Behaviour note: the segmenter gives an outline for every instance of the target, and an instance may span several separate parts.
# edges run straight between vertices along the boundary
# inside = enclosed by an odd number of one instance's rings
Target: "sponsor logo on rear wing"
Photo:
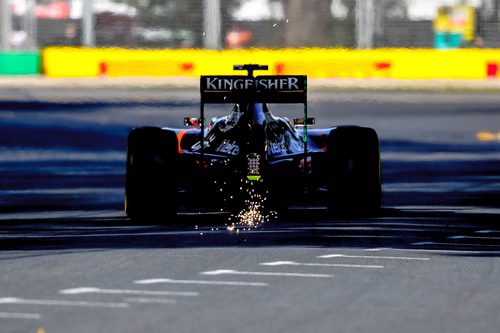
[[[259,76],[255,77],[243,76],[201,76],[200,81],[201,102],[205,103],[236,103],[244,101],[271,103],[306,103],[307,97],[307,76],[300,75],[294,76]]]

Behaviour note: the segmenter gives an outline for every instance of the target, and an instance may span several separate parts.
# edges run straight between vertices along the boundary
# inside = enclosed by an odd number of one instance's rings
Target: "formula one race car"
[[[374,129],[354,126],[340,126],[322,129],[311,129],[315,119],[308,118],[307,101],[307,76],[253,76],[254,70],[267,70],[267,66],[255,65],[236,65],[233,70],[247,70],[247,76],[200,76],[201,105],[199,118],[185,118],[186,129],[150,127],[134,128],[128,135],[125,195],[125,211],[130,218],[148,217],[167,221],[175,217],[179,209],[206,211],[208,207],[229,213],[234,222],[254,227],[284,211],[292,204],[317,204],[328,208],[332,212],[365,213],[377,211],[381,204],[381,183],[379,141]],[[273,116],[268,103],[300,103],[304,105],[304,116],[291,123],[288,118]],[[205,127],[205,105],[209,103],[231,103],[233,109],[227,116],[216,118]]]

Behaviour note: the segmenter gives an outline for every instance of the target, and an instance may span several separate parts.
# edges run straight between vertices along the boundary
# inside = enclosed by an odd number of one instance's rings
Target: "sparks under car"
[[[235,218],[250,225],[261,222],[276,212],[285,212],[290,205],[302,204],[323,206],[332,212],[349,212],[362,214],[376,211],[381,203],[380,153],[378,137],[374,129],[354,126],[314,127],[314,119],[308,117],[307,100],[307,77],[299,75],[289,76],[253,76],[254,70],[266,70],[268,66],[252,65],[236,65],[234,70],[247,70],[247,75],[235,76],[201,76],[200,83],[201,102],[199,118],[185,118],[185,128],[149,127],[134,128],[128,135],[125,194],[125,211],[130,218],[146,217],[171,221],[180,209],[205,211],[209,208],[230,213]],[[299,103],[304,105],[303,117],[291,121],[287,118],[273,115],[271,108],[272,103]],[[226,116],[214,119],[206,127],[205,120],[205,105],[211,103],[231,104]]]

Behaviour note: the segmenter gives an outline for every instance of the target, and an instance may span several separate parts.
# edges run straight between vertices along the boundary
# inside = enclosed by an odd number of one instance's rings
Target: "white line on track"
[[[143,298],[132,297],[128,298],[125,298],[125,302],[130,303],[142,303],[161,304],[175,304],[177,300],[173,299],[169,299],[153,298]]]
[[[365,238],[385,239],[398,239],[402,237],[400,236],[399,236],[379,235],[322,235],[319,237],[328,238],[352,238],[356,239],[360,238],[367,239]]]
[[[129,304],[120,302],[100,302],[78,301],[57,300],[35,299],[27,299],[12,297],[5,297],[0,299],[0,304],[12,304],[35,305],[60,306],[68,306],[91,307],[118,308],[127,308]]]
[[[471,236],[461,235],[457,235],[455,236],[451,236],[447,238],[450,239],[469,239],[486,240],[500,240],[500,237],[489,237]]]
[[[71,238],[86,238],[95,237],[95,238],[110,237],[150,236],[173,235],[197,235],[201,232],[199,231],[189,231],[179,232],[167,231],[133,232],[113,233],[89,234],[78,234],[72,233],[52,235],[50,234],[41,235],[37,234],[24,234],[0,235],[0,240],[3,239],[48,239]]]
[[[387,222],[385,221],[391,218],[384,218],[383,222],[375,219],[368,222],[324,222],[324,226],[310,227],[291,227],[286,229],[315,229],[343,227],[368,228],[378,226],[385,226],[402,227],[406,226],[411,227],[417,227],[431,230],[437,228],[449,228],[450,225],[457,227],[463,227],[463,224],[457,225],[442,223],[424,223],[428,221],[425,219],[420,219],[425,222],[401,222],[401,218],[397,218],[397,222]],[[471,228],[475,227],[472,224],[470,227]],[[411,220],[419,220],[414,218]]]
[[[302,266],[325,267],[336,267],[357,268],[373,268],[377,269],[384,268],[384,266],[378,265],[367,265],[345,264],[339,264],[317,263],[300,263],[292,261],[277,261],[273,262],[262,263],[259,265],[270,266],[282,266],[286,265],[297,266]]]
[[[220,281],[198,280],[177,280],[165,278],[157,278],[155,279],[147,279],[134,281],[135,284],[157,284],[161,283],[174,284],[189,284],[202,285],[225,286],[249,286],[264,287],[269,285],[267,283],[259,282],[252,282],[230,281]]]
[[[478,207],[470,206],[472,207],[464,206],[460,207],[446,206],[394,206],[390,208],[392,208],[400,211],[413,212],[431,211],[436,212],[453,212],[459,214],[468,214],[472,213],[483,214],[495,214],[495,215],[500,213],[500,209],[495,207],[495,208]],[[469,225],[467,226],[474,227],[473,225]],[[453,227],[453,224],[449,225]],[[465,225],[461,226],[465,228]]]
[[[123,218],[123,213],[115,210],[96,210],[74,211],[63,210],[59,211],[32,212],[12,213],[3,213],[0,217],[0,221],[9,221],[23,219],[23,220],[30,219],[51,219],[62,218],[66,219],[71,218],[79,218],[88,217],[97,218],[95,217],[104,218]]]
[[[494,152],[484,153],[486,156],[482,156],[483,153],[475,152],[438,152],[422,153],[416,154],[408,152],[386,152],[382,154],[385,160],[398,161],[433,161],[431,162],[440,161],[447,161],[451,160],[456,161],[474,161],[479,159],[484,160],[493,161],[500,160],[500,155],[498,152]],[[449,182],[447,182],[443,182],[445,184]],[[450,182],[451,183],[457,183],[455,182]]]
[[[73,151],[71,152],[54,149],[29,149],[15,150],[9,149],[9,151],[2,150],[2,162],[18,162],[35,161],[39,162],[46,161],[64,161],[68,160],[75,161],[80,161],[119,162],[123,160],[122,154],[114,151],[107,152],[83,151]]]
[[[198,292],[186,291],[179,291],[181,292],[173,291],[167,291],[145,290],[138,290],[116,289],[103,289],[91,287],[81,287],[79,288],[66,289],[58,291],[61,294],[87,294],[91,293],[96,294],[119,294],[134,295],[167,296],[198,296],[199,294]]]
[[[464,229],[469,229],[477,226],[471,225],[458,224],[446,223],[428,223],[426,218],[419,219],[423,222],[401,222],[401,217],[395,218],[398,222],[385,222],[386,220],[390,220],[390,218],[384,218],[384,222],[378,221],[370,221],[368,222],[370,226],[375,225],[401,227],[405,226],[422,228],[425,230],[429,230],[441,228],[445,228],[449,229],[450,227]],[[354,222],[352,223],[349,222],[345,223],[335,223],[335,225],[347,225],[345,226],[354,225],[367,225],[366,222],[362,223],[358,223]],[[418,219],[412,218],[412,220],[420,220]]]
[[[500,233],[500,231],[496,230],[478,230],[480,231],[475,231],[475,233],[485,234],[492,233]]]
[[[323,227],[300,227],[286,228],[286,230],[302,230],[306,231],[310,230],[327,231],[382,231],[386,231],[417,232],[433,232],[440,230],[436,228],[427,228],[423,227],[415,228],[397,228],[381,226],[358,226],[360,227],[352,226],[325,226]]]
[[[9,319],[40,319],[41,317],[41,315],[36,313],[23,313],[5,312],[0,312],[0,318]]]
[[[410,252],[425,253],[461,253],[468,254],[466,253],[475,254],[480,254],[497,253],[495,252],[488,251],[466,250],[455,250],[433,249],[417,249],[413,248],[409,249],[401,248],[373,248],[369,249],[364,249],[363,251],[371,252],[390,251]],[[436,243],[431,243],[434,244]],[[411,244],[414,245],[416,244]]]
[[[14,195],[19,194],[43,194],[47,195],[54,194],[113,194],[118,193],[124,191],[120,188],[101,188],[91,187],[89,188],[60,188],[38,189],[16,190],[12,190],[2,191],[2,194]]]
[[[316,278],[331,278],[335,276],[328,274],[305,274],[299,273],[277,272],[261,272],[243,271],[231,270],[221,269],[219,270],[202,272],[199,274],[206,275],[221,275],[225,274],[234,275],[244,275],[263,276],[267,276],[290,277],[295,277]]]
[[[449,246],[447,245],[456,246],[470,246],[489,247],[500,247],[500,245],[495,245],[481,244],[475,243],[477,244],[471,243],[456,243],[436,242],[417,242],[415,243],[411,243],[411,245],[418,245],[416,246],[423,245],[444,245]],[[471,251],[463,251],[466,252],[473,252]]]
[[[430,260],[429,258],[417,257],[406,257],[384,256],[364,256],[354,255],[334,254],[327,254],[329,255],[325,255],[317,256],[317,258],[351,258],[370,259],[374,259],[395,260],[419,260],[423,261]]]

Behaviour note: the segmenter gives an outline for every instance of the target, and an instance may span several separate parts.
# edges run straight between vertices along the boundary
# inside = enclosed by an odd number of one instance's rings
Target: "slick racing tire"
[[[177,211],[177,184],[176,180],[178,152],[177,138],[175,132],[154,127],[143,127],[133,129],[128,136],[127,147],[125,193],[125,209],[127,216],[134,220],[145,219],[157,222],[167,223],[175,218]]]
[[[346,213],[352,215],[361,215],[372,214],[379,210],[381,205],[381,173],[379,140],[377,134],[373,129],[352,126],[334,128],[329,133],[327,149],[329,169],[328,182],[328,209],[334,213]]]

